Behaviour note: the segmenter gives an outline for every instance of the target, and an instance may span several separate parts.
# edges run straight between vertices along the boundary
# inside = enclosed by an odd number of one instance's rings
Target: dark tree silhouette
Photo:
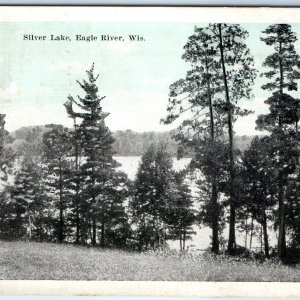
[[[72,139],[69,130],[60,125],[50,125],[51,130],[47,132],[43,135],[44,151],[44,157],[47,168],[47,172],[46,176],[47,180],[47,184],[50,192],[56,200],[55,203],[59,211],[59,219],[57,223],[57,237],[59,242],[63,242],[67,234],[65,210],[70,205],[70,194],[67,188],[71,173],[71,165],[67,158],[71,155],[72,145]]]
[[[277,182],[278,188],[279,222],[278,254],[281,259],[286,259],[286,239],[285,216],[285,187],[288,173],[293,172],[294,164],[289,162],[296,154],[294,153],[292,157],[287,156],[287,152],[293,152],[295,140],[295,131],[297,134],[298,126],[299,101],[285,92],[298,90],[297,84],[296,80],[300,78],[300,74],[298,66],[300,62],[298,54],[296,53],[294,44],[297,39],[290,25],[286,24],[277,24],[269,26],[263,33],[267,36],[260,39],[267,45],[273,48],[274,52],[266,58],[263,66],[270,69],[261,75],[271,80],[262,86],[262,88],[269,91],[273,91],[273,95],[264,102],[269,105],[270,113],[265,115],[260,115],[256,121],[258,129],[270,131],[273,139],[276,140],[276,146],[274,152],[275,163],[278,169]]]
[[[85,240],[90,236],[93,245],[97,244],[97,230],[100,222],[100,244],[105,247],[105,236],[107,221],[110,217],[109,213],[114,213],[114,210],[124,210],[122,203],[127,194],[127,176],[123,173],[116,170],[118,166],[117,162],[113,158],[113,147],[114,139],[111,132],[105,124],[105,119],[109,114],[102,111],[101,101],[106,97],[98,96],[98,88],[96,84],[98,77],[94,75],[94,63],[89,71],[87,71],[88,81],[84,80],[78,83],[85,93],[83,98],[79,96],[77,102],[71,95],[65,106],[70,117],[80,119],[82,122],[75,127],[75,135],[79,136],[79,144],[85,161],[79,167],[76,161],[76,168],[79,169],[81,186],[79,191],[81,199],[81,218],[85,219],[85,227],[80,229]],[[82,112],[75,112],[73,108],[74,103]],[[76,147],[78,150],[78,143]]]

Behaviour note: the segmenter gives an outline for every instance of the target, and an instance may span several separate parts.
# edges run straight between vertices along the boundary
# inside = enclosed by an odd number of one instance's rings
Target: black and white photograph
[[[34,8],[15,7],[7,11],[2,7],[0,13],[0,280],[114,281],[227,282],[300,282],[300,21],[296,22],[297,12],[289,19],[284,9],[274,11],[275,17],[268,19],[268,9],[247,15],[247,9],[235,10],[232,18],[221,9],[189,8],[149,8],[149,15],[138,8],[88,8],[75,10],[78,18],[68,18],[68,8],[60,8],[58,16],[42,20]],[[42,8],[45,14],[51,8]]]

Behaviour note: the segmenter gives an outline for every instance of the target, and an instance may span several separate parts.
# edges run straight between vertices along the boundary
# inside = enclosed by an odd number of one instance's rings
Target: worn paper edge
[[[215,22],[244,23],[299,23],[300,8],[272,8],[262,7],[252,8],[204,7],[78,7],[6,6],[0,6],[0,22],[119,22],[180,23],[191,23],[195,24]],[[0,284],[0,295],[84,295],[89,296],[93,295],[112,296],[152,296],[227,297],[300,297],[300,283],[274,282],[190,282],[146,281],[78,281],[22,280],[18,281],[12,280],[2,280]]]

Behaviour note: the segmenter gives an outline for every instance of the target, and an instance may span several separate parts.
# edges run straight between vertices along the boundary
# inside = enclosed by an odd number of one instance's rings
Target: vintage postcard
[[[300,114],[300,9],[273,8],[135,7],[0,7],[0,294],[110,295],[260,297],[300,297],[300,133],[298,129]]]

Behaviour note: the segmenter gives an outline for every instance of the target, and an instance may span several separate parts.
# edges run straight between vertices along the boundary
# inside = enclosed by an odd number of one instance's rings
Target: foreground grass
[[[31,280],[35,279],[42,280],[130,280],[197,281],[289,281],[300,282],[300,266],[285,266],[275,262],[267,262],[263,263],[222,257],[215,258],[210,256],[196,255],[179,255],[175,253],[166,255],[154,253],[136,253],[114,250],[106,250],[95,248],[88,248],[79,246],[50,244],[46,243],[0,242],[0,279],[13,280]]]

